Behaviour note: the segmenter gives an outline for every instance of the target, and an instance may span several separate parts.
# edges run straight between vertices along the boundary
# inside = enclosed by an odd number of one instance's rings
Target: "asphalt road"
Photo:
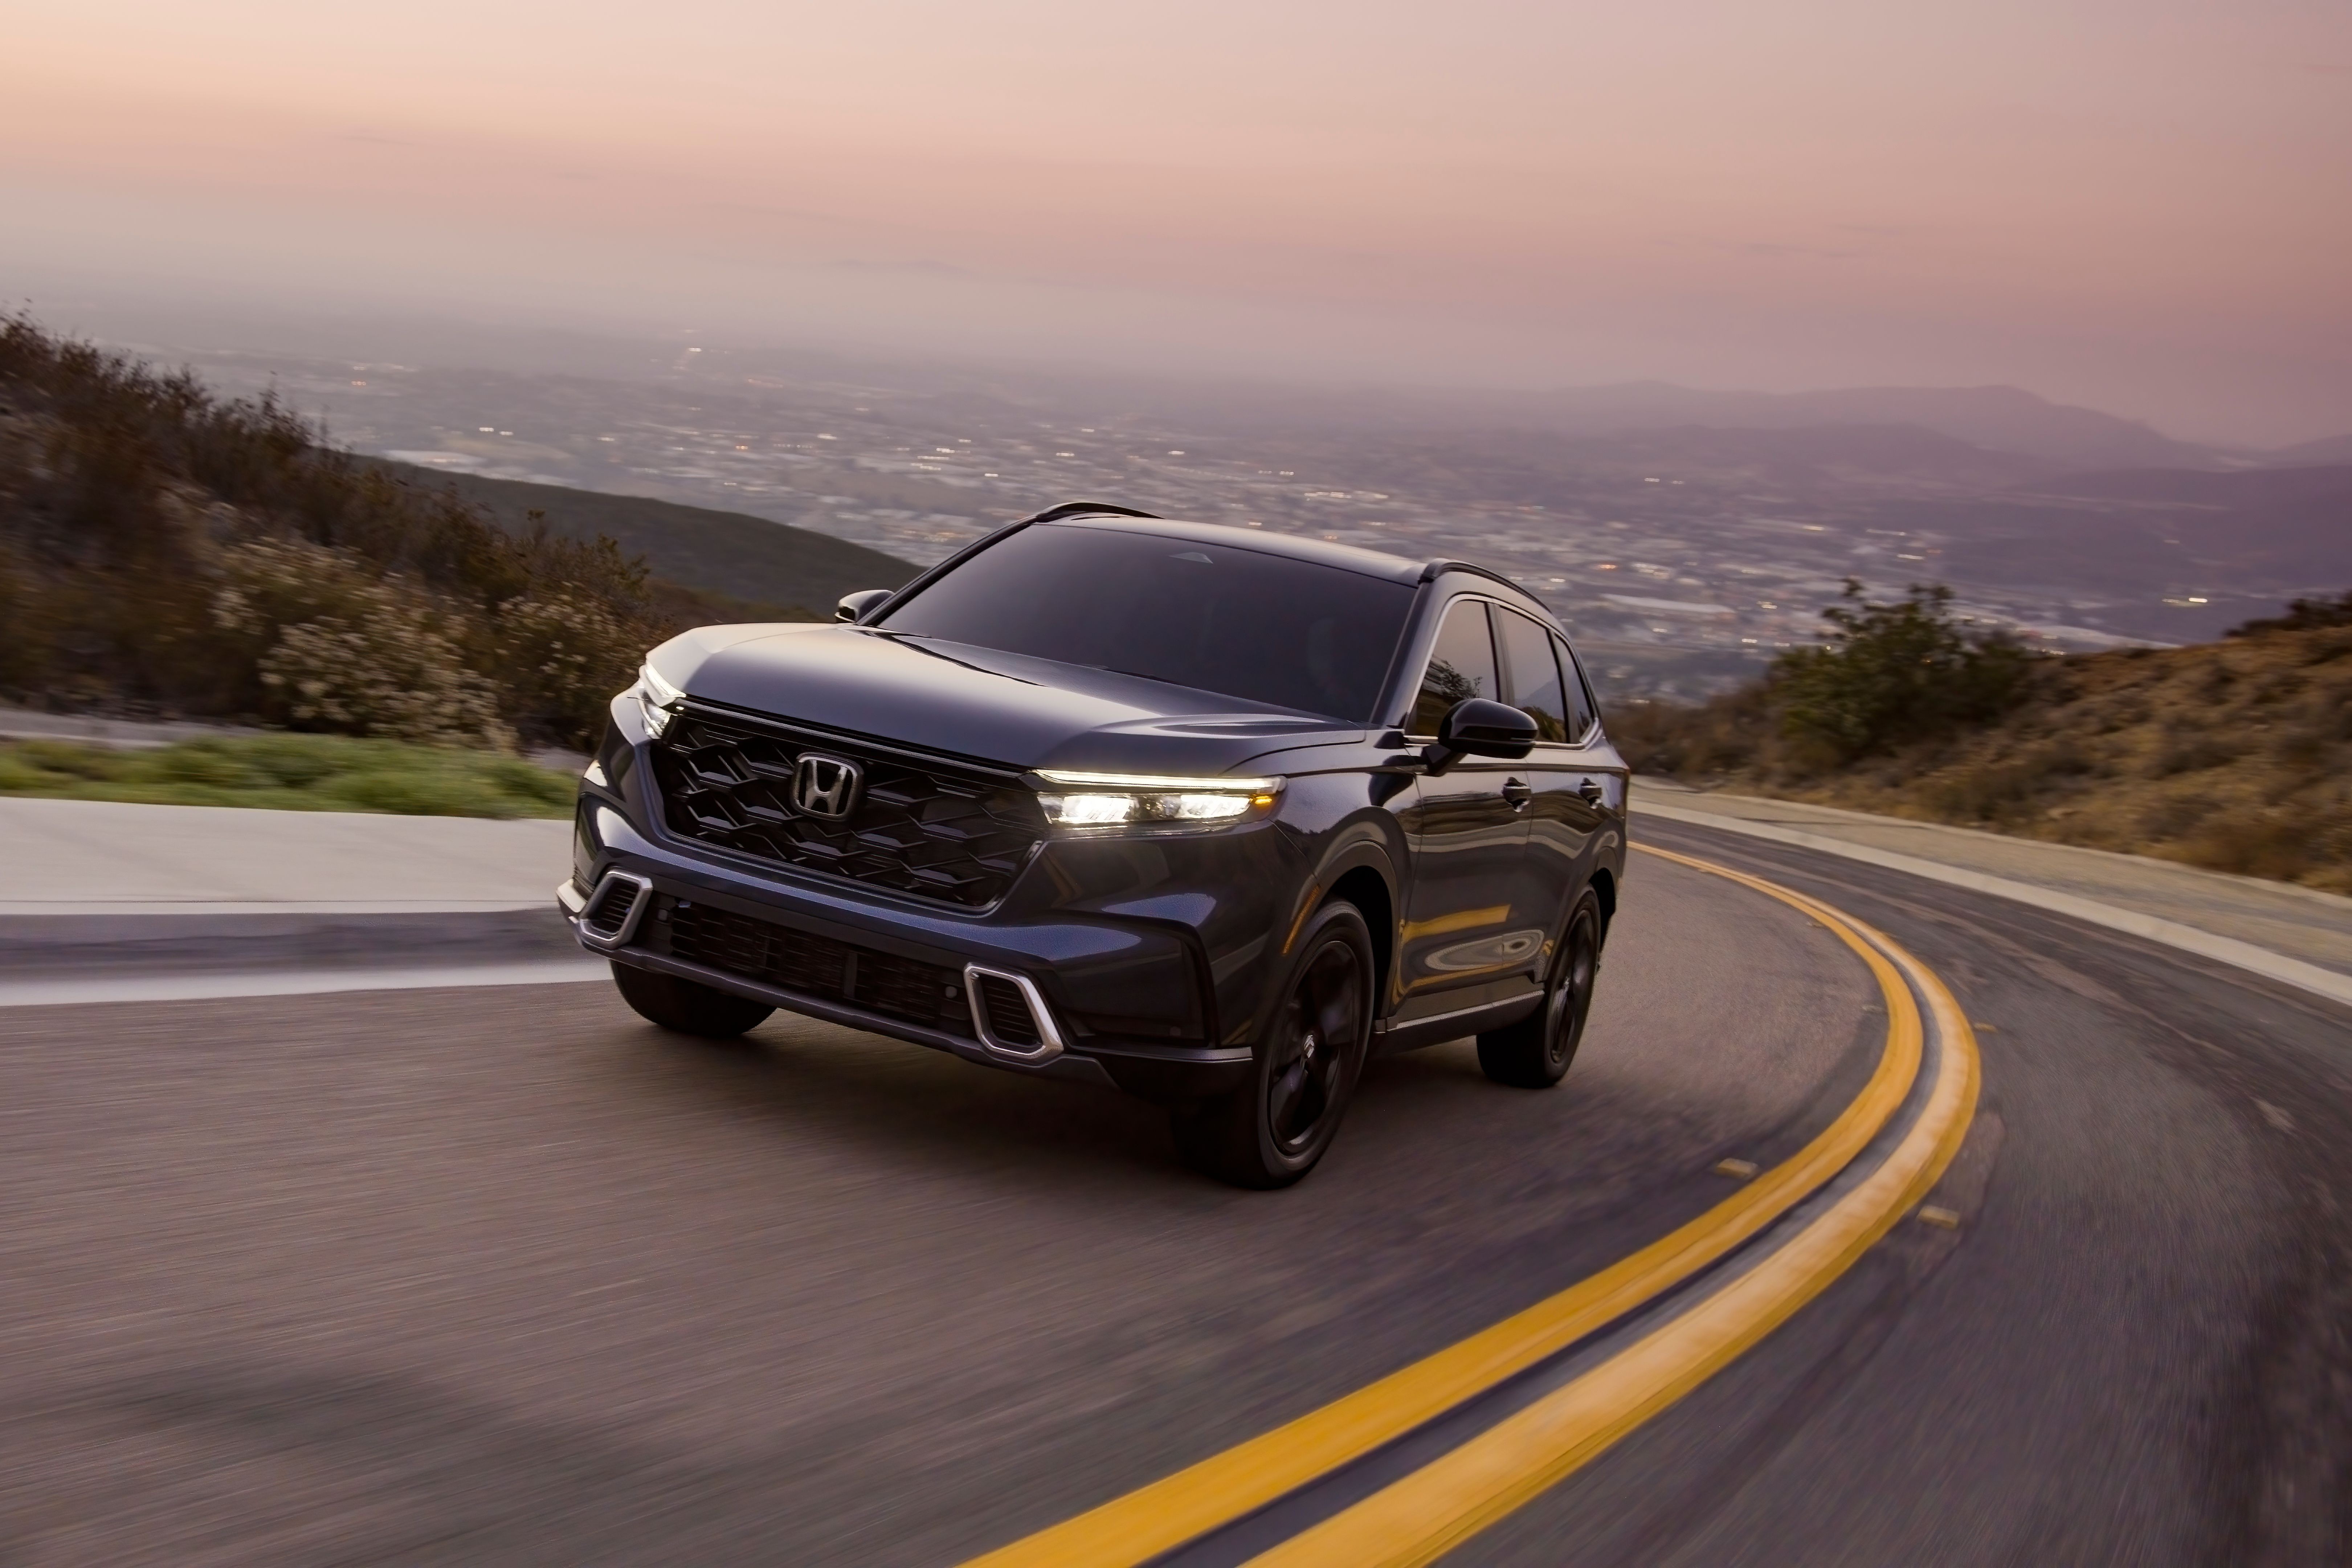
[[[644,1026],[601,984],[17,1010],[0,1025],[0,1563],[955,1563],[1297,1415],[1590,1274],[1726,1195],[1714,1162],[1790,1154],[1860,1087],[1885,1029],[1874,984],[1842,942],[1796,911],[1721,880],[1644,858],[1611,942],[1591,1040],[1564,1089],[1534,1094],[1486,1085],[1466,1044],[1379,1065],[1323,1169],[1286,1194],[1231,1193],[1179,1167],[1157,1113],[1105,1093],[1025,1081],[826,1025],[778,1018],[745,1050],[693,1044]],[[1656,841],[1768,873],[1880,925],[1937,969],[1987,1030],[1979,1123],[1936,1200],[1963,1211],[1958,1232],[1909,1223],[1744,1361],[1448,1562],[1488,1563],[2337,1563],[2352,1557],[2352,1018],[2260,980],[1958,890],[1677,826]]]

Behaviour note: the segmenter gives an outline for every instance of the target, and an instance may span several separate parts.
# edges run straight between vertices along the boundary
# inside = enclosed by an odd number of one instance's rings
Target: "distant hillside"
[[[571,539],[592,540],[600,534],[613,538],[627,555],[644,555],[656,577],[709,594],[761,605],[798,606],[815,618],[828,617],[841,595],[864,589],[898,586],[914,577],[918,568],[895,557],[830,536],[739,513],[551,485],[483,478],[383,460],[380,466],[415,486],[452,489],[511,531],[523,529],[530,510],[542,511],[551,530]]]
[[[789,615],[791,604],[828,605],[843,587],[901,581],[912,569],[873,552],[748,519],[533,485],[452,487],[443,475],[395,469],[340,449],[275,398],[225,399],[195,379],[50,333],[22,314],[0,318],[0,698],[45,709],[230,719],[292,729],[509,750],[520,744],[589,744],[647,648],[691,625]],[[638,551],[689,581],[664,580],[631,556]],[[522,526],[537,506],[549,527]]]
[[[2225,470],[2131,468],[2038,478],[1986,494],[1874,502],[1860,517],[1868,526],[1924,533],[1937,542],[1937,574],[1958,586],[2074,595],[2094,587],[2111,631],[2168,642],[2210,637],[2266,604],[2352,580],[2352,466]]]
[[[1774,699],[1761,683],[1702,706],[1620,705],[1610,728],[1638,770],[1697,784],[2132,853],[2352,893],[2352,626],[2312,629],[2267,632],[2174,649],[2137,649],[2035,660],[2020,703],[1997,721],[1839,767],[1800,764],[1777,740]]]
[[[1634,460],[1749,470],[1774,483],[1800,485],[1831,477],[1902,477],[1969,487],[2004,488],[2050,474],[2053,466],[2044,458],[1989,449],[1916,424],[1826,423],[1786,427],[1731,427],[1687,425],[1625,430],[1608,437],[1573,437],[1564,445],[1567,454],[1593,460]]]
[[[1683,426],[1759,429],[1787,429],[1822,426],[1912,426],[1989,450],[2036,458],[2068,467],[2209,466],[2213,456],[2202,447],[2173,440],[2144,424],[2085,408],[2056,404],[2016,387],[1950,388],[1874,387],[1790,394],[1703,391],[1661,383],[1633,383],[1536,393],[1457,395],[1444,401],[1506,425],[1537,425],[1570,435],[1599,435]]]
[[[2236,582],[2262,581],[2306,588],[2352,579],[2352,466],[2312,466],[2217,472],[2146,469],[2079,475],[2034,484],[2036,494],[2119,503],[2113,515],[2128,513],[2158,540],[2176,542],[2191,560],[2210,564]]]
[[[2263,455],[2263,460],[2273,465],[2283,466],[2352,464],[2352,433],[2277,449]]]

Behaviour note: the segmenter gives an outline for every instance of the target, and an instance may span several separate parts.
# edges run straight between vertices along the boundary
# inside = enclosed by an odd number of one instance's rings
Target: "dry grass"
[[[2032,669],[2023,702],[1999,721],[1827,772],[1797,767],[1773,734],[1769,703],[1759,689],[1698,709],[1634,708],[1612,723],[1638,768],[1745,791],[2125,852],[2352,894],[2352,628],[2263,632],[2216,644],[2163,650],[2131,650],[2043,660]]]

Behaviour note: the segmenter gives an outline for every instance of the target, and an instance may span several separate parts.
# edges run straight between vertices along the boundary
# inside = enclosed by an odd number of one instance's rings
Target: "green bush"
[[[1780,731],[1797,746],[1801,761],[1809,753],[1827,763],[1841,764],[1996,719],[2018,700],[2032,654],[2004,634],[1979,630],[1952,616],[1948,587],[1913,585],[1903,601],[1881,605],[1865,600],[1860,582],[1848,579],[1843,603],[1822,612],[1834,628],[1826,645],[1791,650],[1780,656],[1768,678]]]
[[[510,532],[448,489],[411,484],[341,449],[273,398],[223,400],[194,380],[52,335],[22,315],[0,318],[0,691],[50,706],[212,714],[349,734],[509,747],[519,738],[586,747],[644,650],[685,626],[719,618],[691,593],[656,581],[607,538],[588,543],[552,533],[540,514]]]

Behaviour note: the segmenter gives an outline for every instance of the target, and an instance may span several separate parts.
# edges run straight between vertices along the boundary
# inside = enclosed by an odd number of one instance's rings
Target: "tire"
[[[1283,983],[1282,1001],[1254,1051],[1252,1074],[1240,1089],[1172,1115],[1178,1151],[1192,1168],[1239,1187],[1273,1190],[1297,1182],[1314,1167],[1330,1144],[1361,1072],[1369,1044],[1373,1004],[1373,952],[1366,922],[1353,905],[1338,901],[1322,907],[1307,926]]]
[[[1580,1046],[1591,1001],[1602,942],[1597,898],[1588,890],[1578,901],[1564,928],[1543,1005],[1525,1020],[1477,1037],[1477,1054],[1482,1069],[1492,1081],[1514,1087],[1540,1089],[1557,1085],[1566,1074]]]
[[[625,1001],[640,1016],[662,1028],[711,1040],[734,1040],[768,1017],[774,1009],[767,1005],[738,996],[690,981],[615,962],[611,966],[615,984]]]

